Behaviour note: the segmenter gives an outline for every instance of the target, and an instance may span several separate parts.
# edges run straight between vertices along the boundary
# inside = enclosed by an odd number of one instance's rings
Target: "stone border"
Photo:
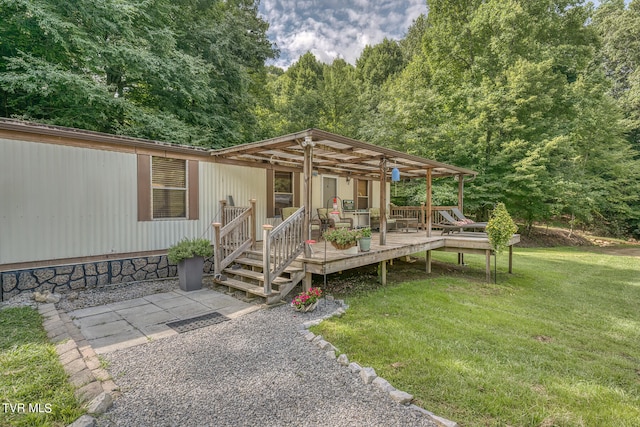
[[[89,414],[102,414],[111,406],[113,398],[118,397],[120,393],[119,389],[106,370],[101,367],[101,363],[91,346],[69,317],[66,312],[58,310],[53,303],[38,305],[38,311],[43,317],[43,326],[50,341],[54,344],[60,361],[69,377],[69,382],[76,388],[75,395],[78,400],[84,404]],[[95,425],[95,419],[88,415],[84,415],[70,425],[75,427]]]
[[[48,291],[52,293],[77,290],[112,284],[135,282],[147,280],[171,278],[177,276],[177,265],[169,262],[166,255],[158,255],[146,257],[139,257],[46,267],[0,272],[0,289],[4,301],[23,292]],[[213,257],[205,259],[204,270],[205,275],[213,272]]]
[[[334,317],[342,317],[346,312],[349,306],[342,300],[334,300],[340,307],[332,313],[326,315],[321,318],[304,322],[299,330],[300,335],[306,340],[325,352],[326,355],[329,359],[336,360],[339,365],[346,367],[354,374],[358,374],[365,384],[372,384],[382,391],[388,393],[390,398],[396,402],[405,406],[426,416],[439,425],[446,427],[459,427],[456,422],[440,417],[425,409],[411,403],[414,397],[410,394],[396,389],[384,378],[377,376],[374,369],[370,367],[361,367],[357,362],[349,362],[348,356],[343,353],[336,357],[338,349],[320,335],[316,335],[308,329],[312,326],[318,325],[327,319]]]

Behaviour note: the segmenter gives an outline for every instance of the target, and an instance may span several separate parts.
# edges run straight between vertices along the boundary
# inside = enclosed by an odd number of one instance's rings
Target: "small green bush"
[[[517,226],[509,214],[503,202],[499,202],[495,207],[487,224],[486,231],[490,242],[493,248],[497,253],[501,253],[508,244],[512,236],[517,230]]]
[[[186,259],[198,256],[209,257],[214,254],[209,240],[204,238],[195,238],[193,239],[184,239],[169,248],[168,255],[169,262],[176,264]]]

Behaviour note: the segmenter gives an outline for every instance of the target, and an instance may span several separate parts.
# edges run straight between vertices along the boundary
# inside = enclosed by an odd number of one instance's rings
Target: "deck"
[[[386,245],[379,245],[379,233],[373,233],[370,252],[360,252],[355,255],[348,255],[344,251],[335,249],[329,242],[321,241],[310,245],[313,251],[311,257],[298,257],[306,266],[306,272],[313,274],[328,274],[351,269],[366,265],[378,263],[422,252],[426,252],[427,266],[427,273],[430,273],[431,263],[430,251],[435,250],[461,253],[484,254],[486,258],[486,273],[487,281],[491,281],[490,257],[492,250],[486,233],[480,232],[469,232],[453,233],[441,235],[439,231],[433,231],[429,238],[424,230],[410,232],[396,231],[386,233]],[[509,243],[509,272],[512,272],[512,246],[520,242],[520,236],[515,234]],[[383,282],[385,279],[386,263],[383,263]]]

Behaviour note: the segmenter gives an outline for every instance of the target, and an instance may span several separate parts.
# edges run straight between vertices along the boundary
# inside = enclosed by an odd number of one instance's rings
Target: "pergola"
[[[320,174],[329,174],[346,178],[355,178],[380,182],[380,244],[384,245],[386,241],[386,210],[387,204],[386,185],[391,179],[392,169],[397,168],[403,178],[425,179],[426,185],[427,235],[431,235],[432,193],[432,178],[449,177],[458,177],[458,205],[462,209],[464,176],[474,176],[478,174],[474,171],[443,163],[375,145],[317,129],[309,129],[304,131],[271,139],[212,151],[216,162],[230,164],[265,168],[274,167],[303,174],[303,201],[305,209],[305,238],[309,240],[309,225],[311,220],[312,196],[312,174],[315,170]]]

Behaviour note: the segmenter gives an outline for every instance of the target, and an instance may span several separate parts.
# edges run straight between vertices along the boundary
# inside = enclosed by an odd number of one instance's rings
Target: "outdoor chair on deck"
[[[380,230],[380,208],[369,208],[370,225],[371,229]],[[388,214],[386,215],[387,231],[388,231],[397,229],[396,218],[390,218]]]
[[[456,219],[447,212],[448,211],[438,211],[443,220],[443,222],[434,225],[435,228],[440,228],[443,230],[443,234],[448,234],[449,232],[456,231],[460,232],[464,229],[479,230],[484,231],[487,225],[487,222],[475,222],[466,218],[464,220],[460,220]],[[459,214],[463,216],[459,210],[454,208]]]
[[[319,219],[326,224],[328,224],[329,228],[342,228],[353,229],[353,218],[343,218],[340,213],[335,213],[331,210],[326,208],[318,208],[317,211]]]
[[[316,241],[320,240],[321,236],[321,223],[319,219],[316,218],[311,220],[311,232],[310,239]],[[286,207],[282,209],[282,217],[284,221],[299,209],[299,207]]]

